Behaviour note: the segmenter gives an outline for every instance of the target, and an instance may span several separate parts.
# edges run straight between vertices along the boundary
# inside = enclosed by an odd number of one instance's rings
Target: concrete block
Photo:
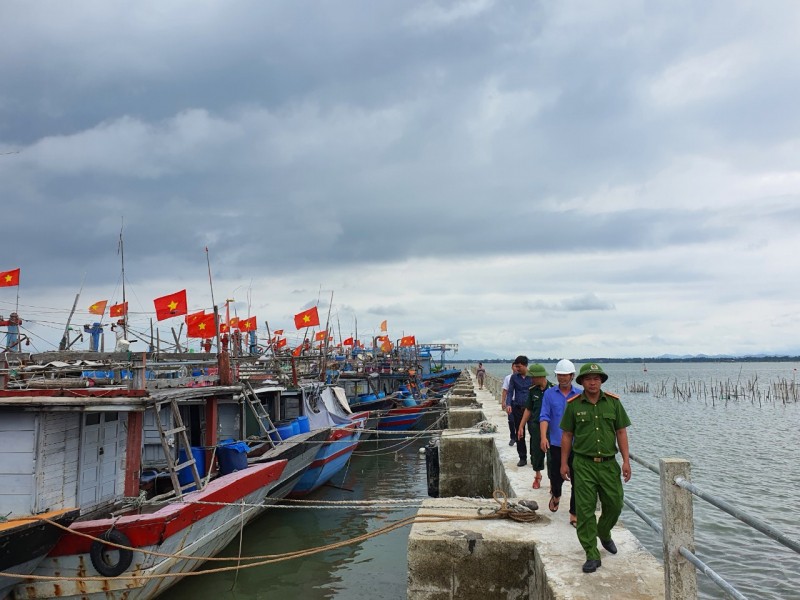
[[[448,413],[448,418],[449,428],[454,429],[463,429],[472,427],[485,419],[483,411],[479,409],[465,408],[452,408]]]
[[[467,434],[456,436],[443,436],[440,442],[439,456],[440,466],[440,496],[491,497],[494,490],[493,483],[494,442],[492,436],[476,434]]]
[[[469,407],[476,403],[476,398],[473,396],[449,396],[447,400],[448,406],[455,407]]]

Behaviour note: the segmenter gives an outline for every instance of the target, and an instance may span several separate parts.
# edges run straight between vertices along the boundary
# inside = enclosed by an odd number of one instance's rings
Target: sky
[[[391,339],[414,334],[417,341],[458,344],[456,358],[531,357],[573,358],[716,354],[800,354],[798,229],[800,222],[800,4],[790,0],[685,2],[534,0],[395,1],[147,1],[130,3],[80,0],[0,3],[0,195],[4,214],[0,271],[21,268],[20,287],[0,288],[0,316],[18,309],[32,352],[56,349],[78,292],[73,327],[90,323],[89,304],[122,300],[120,233],[124,241],[125,289],[132,330],[149,333],[155,298],[186,288],[190,311],[226,305],[238,316],[257,315],[260,338],[280,327],[297,343],[292,316],[315,304],[336,333],[369,341],[386,319]],[[170,338],[181,317],[154,323],[162,339]],[[88,348],[88,337],[73,348]]]

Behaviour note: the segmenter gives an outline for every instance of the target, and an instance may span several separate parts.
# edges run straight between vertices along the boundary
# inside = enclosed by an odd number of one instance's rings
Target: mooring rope
[[[521,523],[533,523],[539,518],[533,509],[520,505],[509,505],[507,495],[502,490],[494,490],[493,499],[500,506],[487,514],[481,514],[479,507],[477,515],[461,515],[419,514],[406,517],[379,529],[345,540],[303,550],[285,553],[268,555],[221,557],[210,557],[165,553],[122,545],[74,530],[48,518],[33,516],[29,518],[48,523],[71,534],[89,539],[102,545],[152,556],[178,560],[223,561],[237,561],[238,565],[187,572],[175,572],[155,574],[122,574],[116,577],[85,576],[77,577],[53,576],[0,572],[0,576],[23,578],[28,581],[69,581],[82,582],[97,581],[102,582],[116,579],[135,580],[163,579],[171,577],[197,576],[207,574],[236,571],[312,555],[368,540],[416,523],[434,523],[471,520],[484,520],[508,518]],[[254,561],[242,565],[240,561]]]

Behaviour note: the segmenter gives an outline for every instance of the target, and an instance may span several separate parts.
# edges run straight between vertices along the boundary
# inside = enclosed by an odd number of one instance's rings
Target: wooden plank
[[[33,431],[4,431],[0,437],[0,453],[4,454],[6,453],[10,454],[31,453],[34,451],[35,436]],[[0,464],[2,464],[2,458],[0,458]]]

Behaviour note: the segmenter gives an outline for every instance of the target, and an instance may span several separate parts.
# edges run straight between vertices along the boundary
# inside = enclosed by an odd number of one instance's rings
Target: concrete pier
[[[581,569],[585,556],[574,529],[569,523],[570,483],[565,483],[558,513],[548,511],[549,483],[545,468],[540,490],[532,489],[534,474],[530,464],[517,468],[518,455],[515,447],[510,447],[506,414],[501,410],[498,399],[489,389],[479,390],[472,383],[471,374],[465,372],[450,397],[458,399],[457,404],[450,403],[449,422],[451,428],[468,427],[486,419],[498,427],[494,434],[467,433],[442,435],[440,447],[440,498],[427,500],[419,512],[474,515],[477,507],[496,508],[500,505],[490,497],[495,490],[502,490],[512,500],[532,499],[540,506],[536,523],[518,523],[507,519],[478,521],[473,520],[414,524],[409,537],[409,573],[408,596],[409,600],[482,599],[494,598],[513,599],[533,598],[545,600],[662,599],[665,595],[663,567],[620,522],[612,533],[619,552],[613,556],[600,547],[602,565],[595,573],[584,574]]]

